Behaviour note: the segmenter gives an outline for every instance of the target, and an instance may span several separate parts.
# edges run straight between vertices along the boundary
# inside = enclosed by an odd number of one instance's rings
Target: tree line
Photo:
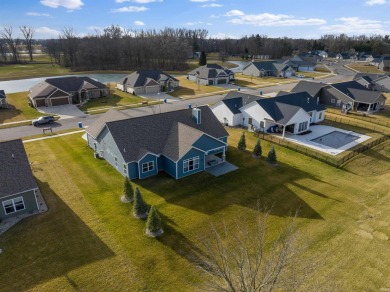
[[[5,27],[0,30],[0,63],[21,63],[20,48],[27,50],[31,62],[33,59],[33,44],[40,43],[53,62],[74,70],[130,70],[141,69],[182,70],[187,68],[187,60],[195,52],[217,53],[223,62],[230,56],[239,56],[246,58],[258,55],[268,55],[272,58],[276,59],[296,53],[317,50],[324,50],[328,52],[364,52],[375,55],[390,54],[390,36],[372,35],[349,36],[345,34],[335,35],[325,35],[317,39],[272,38],[265,35],[254,34],[236,39],[227,38],[219,39],[208,36],[208,31],[204,29],[165,28],[160,30],[136,30],[124,29],[117,25],[112,25],[104,29],[82,37],[78,36],[73,28],[63,28],[59,37],[55,39],[41,40],[34,39],[34,29],[24,25],[19,27],[19,34],[11,27]]]

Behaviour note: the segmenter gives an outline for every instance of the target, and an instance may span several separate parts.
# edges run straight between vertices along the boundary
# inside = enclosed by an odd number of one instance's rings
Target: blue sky
[[[293,0],[241,0],[237,1],[229,0],[1,0],[0,19],[0,27],[27,25],[35,28],[37,38],[57,37],[63,27],[72,27],[81,36],[98,31],[112,24],[116,24],[128,29],[159,29],[167,27],[196,29],[201,28],[209,30],[209,36],[221,38],[229,37],[238,38],[244,35],[257,34],[266,35],[272,37],[291,37],[314,38],[326,34],[334,34],[345,33],[349,35],[370,34],[390,34],[390,0],[319,0],[313,1]]]

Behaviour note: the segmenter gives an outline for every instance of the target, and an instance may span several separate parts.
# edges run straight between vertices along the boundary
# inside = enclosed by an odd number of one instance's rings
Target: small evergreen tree
[[[139,219],[143,219],[147,217],[148,213],[148,206],[143,199],[141,193],[137,187],[134,193],[134,198],[133,213],[134,217],[138,218]]]
[[[257,157],[261,157],[262,153],[262,148],[260,143],[260,139],[258,139],[256,144],[253,150],[252,154],[253,156],[259,158]]]
[[[206,53],[203,51],[202,50],[200,56],[199,61],[199,65],[202,66],[207,64],[207,62]]]
[[[243,132],[238,143],[238,149],[241,151],[245,151],[246,149],[246,142],[245,133]]]
[[[123,191],[123,195],[125,199],[125,201],[130,202],[134,201],[133,200],[133,196],[134,192],[129,178],[125,178],[124,180]]]
[[[159,215],[158,214],[157,209],[153,206],[152,206],[148,215],[147,221],[146,224],[146,229],[145,234],[152,237],[160,236],[163,232],[162,226],[161,223],[161,219]]]
[[[267,160],[270,164],[271,163],[275,164],[277,161],[276,153],[274,147],[275,146],[272,146],[268,154]]]

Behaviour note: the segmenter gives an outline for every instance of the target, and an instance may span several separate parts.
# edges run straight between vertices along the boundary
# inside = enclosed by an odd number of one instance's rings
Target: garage
[[[208,80],[208,85],[213,85],[214,84],[213,80]]]
[[[218,79],[217,83],[220,84],[227,84],[227,82],[228,84],[227,79]]]
[[[35,101],[36,107],[39,107],[47,105],[45,103],[45,99],[36,99]]]
[[[154,94],[159,92],[159,85],[155,86],[146,86],[145,89],[145,93],[150,94]]]
[[[62,97],[60,98],[54,98],[50,99],[51,101],[51,105],[54,106],[69,104],[69,98],[67,97]]]

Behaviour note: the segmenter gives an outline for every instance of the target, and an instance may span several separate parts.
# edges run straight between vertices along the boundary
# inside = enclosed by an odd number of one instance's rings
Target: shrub
[[[123,194],[126,200],[126,201],[131,202],[133,201],[134,197],[133,198],[134,193],[132,185],[129,178],[125,178],[124,181],[123,190]]]
[[[270,164],[271,163],[275,164],[277,161],[276,153],[274,147],[275,146],[272,146],[268,154],[267,160]]]
[[[238,143],[238,149],[241,151],[245,151],[246,149],[246,142],[245,133],[243,132]]]
[[[134,193],[134,198],[133,213],[134,217],[138,218],[139,219],[143,219],[147,217],[148,213],[148,206],[143,199],[141,193],[137,187]]]
[[[152,206],[148,215],[147,221],[146,224],[146,229],[145,233],[147,236],[156,237],[162,235],[163,231],[161,223],[161,219],[159,215],[158,214],[157,209],[153,206]]]
[[[262,153],[262,148],[260,143],[260,139],[258,139],[256,144],[253,150],[252,155],[255,157],[261,157]]]

